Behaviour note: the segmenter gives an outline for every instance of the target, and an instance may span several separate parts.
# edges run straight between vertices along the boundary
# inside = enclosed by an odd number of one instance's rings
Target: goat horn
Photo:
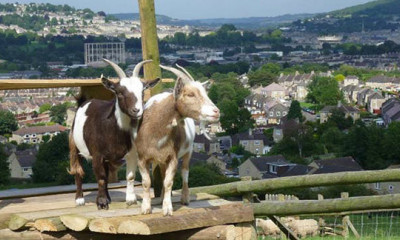
[[[131,76],[135,77],[139,77],[139,74],[140,70],[144,64],[152,62],[154,60],[145,60],[140,62],[135,66],[135,67],[133,71],[133,75]]]
[[[103,62],[104,61],[110,65],[115,71],[120,79],[125,78],[126,78],[126,74],[125,73],[118,65],[111,61],[107,59],[103,58]]]
[[[187,74],[191,80],[194,81],[195,81],[191,74],[184,68],[181,66],[177,64],[176,65],[177,67],[181,69],[185,74],[186,72],[186,76]]]
[[[181,78],[185,83],[186,81],[186,83],[191,81],[187,75],[181,71],[177,69],[172,67],[168,67],[161,65],[160,66],[161,68],[171,72],[175,74],[178,78]]]

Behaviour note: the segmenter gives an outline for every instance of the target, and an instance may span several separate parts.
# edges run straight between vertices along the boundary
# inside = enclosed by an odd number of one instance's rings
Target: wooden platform
[[[200,193],[191,196],[191,202],[189,206],[180,205],[180,195],[174,194],[173,199],[174,215],[167,217],[162,216],[161,199],[155,198],[152,202],[152,215],[140,215],[141,187],[136,187],[140,203],[128,207],[125,203],[125,188],[115,188],[110,190],[112,201],[109,210],[98,210],[95,204],[96,190],[85,192],[86,206],[76,207],[74,201],[74,193],[62,193],[43,196],[6,199],[0,201],[0,239],[126,239],[184,239],[254,239],[255,233],[252,224],[254,219],[252,207],[246,206],[239,202],[231,202],[209,194]]]

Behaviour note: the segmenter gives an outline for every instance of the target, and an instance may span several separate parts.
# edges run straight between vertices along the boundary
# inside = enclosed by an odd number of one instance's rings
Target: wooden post
[[[144,66],[144,73],[145,79],[154,79],[161,76],[161,70],[159,66],[160,62],[159,54],[158,41],[156,22],[155,9],[154,0],[138,0],[139,6],[141,29],[142,54],[144,60],[152,59],[153,62]],[[153,164],[153,183],[154,193],[157,198],[161,195],[162,188],[162,184],[163,180],[161,176],[160,168],[157,164]],[[157,93],[161,91],[161,85],[159,84],[150,91],[145,91],[145,101],[150,97],[151,93],[153,94]]]
[[[348,215],[344,215],[343,217],[342,215],[342,223],[343,227],[342,236],[346,238],[346,240],[349,236],[349,230],[348,225],[349,217]],[[349,197],[349,193],[347,192],[342,192],[341,194],[341,198],[344,199],[348,199]]]
[[[251,192],[247,192],[242,195],[242,199],[244,203],[252,203],[253,201],[253,193]],[[244,176],[246,177],[241,177],[241,181],[252,181],[252,177],[250,176]]]
[[[318,224],[320,228],[324,229],[323,227],[325,226],[325,222],[323,217],[321,216],[319,216],[319,219]],[[318,194],[318,200],[322,200],[320,201],[324,200],[324,196],[322,194]]]

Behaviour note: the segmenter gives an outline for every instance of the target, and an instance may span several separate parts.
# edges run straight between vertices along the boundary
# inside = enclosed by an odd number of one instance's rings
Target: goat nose
[[[137,108],[135,108],[131,110],[135,113],[138,113],[140,110]]]
[[[213,111],[217,114],[219,114],[219,109],[218,108],[214,108]]]

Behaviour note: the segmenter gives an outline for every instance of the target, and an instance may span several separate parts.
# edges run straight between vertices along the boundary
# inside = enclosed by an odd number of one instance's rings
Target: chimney
[[[249,132],[249,136],[252,136],[252,129],[250,127]]]
[[[339,109],[342,105],[342,104],[340,100],[339,99],[337,106]]]
[[[295,76],[298,76],[299,75],[299,71],[296,71],[295,74]]]

